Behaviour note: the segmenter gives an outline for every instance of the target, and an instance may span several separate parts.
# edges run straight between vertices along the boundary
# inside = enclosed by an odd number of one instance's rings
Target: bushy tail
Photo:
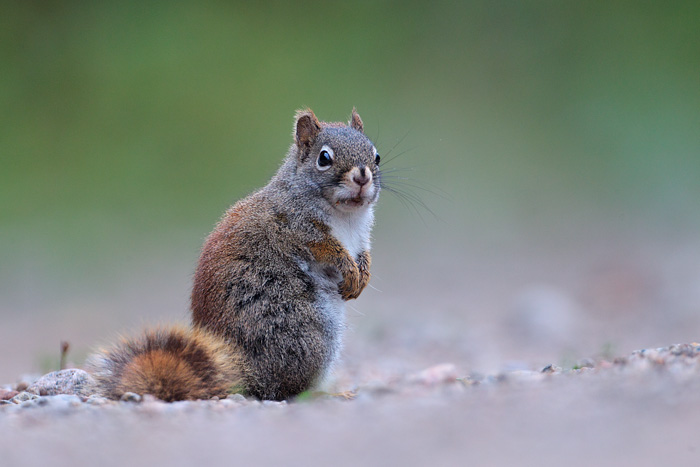
[[[233,389],[242,385],[242,362],[231,347],[218,337],[198,328],[172,327],[173,328],[147,330],[140,337],[123,339],[110,349],[102,349],[88,358],[86,368],[96,379],[102,390],[102,396],[118,400],[126,391],[141,394],[150,394],[164,401],[208,399],[214,396],[223,397]]]

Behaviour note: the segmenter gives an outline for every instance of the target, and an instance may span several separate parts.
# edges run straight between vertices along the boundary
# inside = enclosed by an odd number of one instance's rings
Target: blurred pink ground
[[[363,386],[380,388],[378,395],[347,402],[323,401],[289,405],[282,410],[245,408],[224,413],[201,410],[172,414],[108,411],[59,415],[28,412],[19,418],[0,416],[2,465],[144,465],[149,464],[190,465],[194,463],[272,465],[692,465],[700,454],[696,425],[700,415],[699,378],[684,383],[656,376],[567,379],[548,385],[471,388],[457,393],[439,390],[422,393],[380,395],[382,386],[389,386],[407,375],[447,361],[454,364],[459,375],[492,374],[505,370],[538,370],[550,363],[571,367],[581,358],[627,356],[632,350],[698,341],[700,300],[700,243],[689,241],[659,241],[617,237],[610,241],[558,244],[547,242],[468,247],[455,251],[437,244],[394,245],[385,233],[375,242],[373,287],[349,307],[346,349],[331,386],[338,391]],[[116,333],[137,329],[144,323],[185,321],[190,264],[170,264],[147,277],[125,276],[116,292],[64,298],[55,303],[44,297],[35,313],[6,313],[0,336],[6,349],[0,357],[2,382],[10,383],[22,373],[37,370],[37,355],[57,353],[60,340],[70,340],[78,363],[90,346],[110,340]]]

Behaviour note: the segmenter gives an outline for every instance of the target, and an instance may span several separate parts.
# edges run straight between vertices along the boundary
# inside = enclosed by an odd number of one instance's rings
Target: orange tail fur
[[[86,365],[87,369],[97,380],[105,397],[118,400],[126,391],[141,394],[150,394],[164,401],[207,399],[215,396],[224,397],[242,383],[242,363],[231,347],[221,339],[197,328],[171,327],[173,328],[148,330],[138,338],[126,338],[112,348],[101,350],[89,357]]]

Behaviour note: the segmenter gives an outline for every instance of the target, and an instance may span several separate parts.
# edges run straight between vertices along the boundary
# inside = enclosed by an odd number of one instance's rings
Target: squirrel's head
[[[380,157],[374,145],[363,133],[363,122],[354,107],[349,124],[320,122],[310,109],[297,111],[294,133],[298,172],[304,177],[305,181],[319,188],[325,200],[334,208],[344,212],[353,212],[368,207],[377,201],[380,189],[380,172],[379,167]]]

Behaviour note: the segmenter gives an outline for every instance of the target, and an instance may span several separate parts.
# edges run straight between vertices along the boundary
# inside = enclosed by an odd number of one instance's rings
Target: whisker
[[[384,164],[388,164],[390,163],[399,157],[400,157],[418,148],[415,146],[406,149],[391,157],[390,157],[381,163]]]
[[[406,209],[410,209],[410,208],[407,201],[401,196],[402,195],[389,187],[384,188],[390,192],[394,194],[399,201]]]
[[[416,208],[413,202],[409,199],[407,197],[404,193],[388,187],[386,190],[394,195],[399,202],[404,206],[404,208],[410,211],[416,211]]]
[[[421,198],[413,193],[405,190],[401,192],[407,199],[428,211],[436,220],[438,217],[427,205]],[[401,191],[394,187],[390,187],[396,191]]]
[[[353,306],[349,304],[346,304],[346,306],[357,314],[361,316],[365,316],[365,314],[361,312],[356,308]]]
[[[398,189],[394,187],[386,187],[386,190],[394,194],[408,209],[413,211],[421,220],[423,224],[427,227],[427,223],[417,206],[419,206],[431,214],[436,220],[440,220],[438,216],[418,197],[410,193]]]
[[[403,142],[410,132],[412,130],[408,130],[404,135],[404,136],[400,138],[384,156],[386,157],[390,155],[393,150],[400,144]]]
[[[384,177],[383,175],[382,180],[388,180],[390,184],[394,183],[424,191],[439,197],[447,201],[453,201],[453,198],[448,193],[436,186],[412,178],[393,176]],[[420,185],[422,183],[430,187],[430,189]]]

